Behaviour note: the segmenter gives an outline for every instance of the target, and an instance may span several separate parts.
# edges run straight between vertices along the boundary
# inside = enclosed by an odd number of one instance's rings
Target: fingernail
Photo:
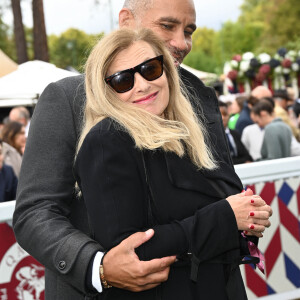
[[[250,225],[250,227],[249,228],[253,230],[254,229],[254,225]]]
[[[145,235],[150,235],[152,233],[152,229],[148,229],[145,233],[147,234]]]
[[[248,231],[244,231],[244,234],[248,234]]]
[[[252,204],[255,202],[252,198],[251,201]]]
[[[250,214],[250,216],[254,216],[254,212],[250,212],[249,216]]]
[[[244,188],[241,193],[245,192]]]

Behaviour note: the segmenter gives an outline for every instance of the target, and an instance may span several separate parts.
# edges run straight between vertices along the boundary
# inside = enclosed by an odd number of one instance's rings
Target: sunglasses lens
[[[115,91],[119,93],[125,92],[131,89],[132,88],[134,83],[133,76],[131,73],[127,72],[123,73],[122,73],[112,78],[110,84]]]
[[[140,70],[141,74],[146,80],[151,81],[152,81],[158,78],[162,75],[163,71],[162,62],[156,59],[151,61],[150,61],[142,65]]]

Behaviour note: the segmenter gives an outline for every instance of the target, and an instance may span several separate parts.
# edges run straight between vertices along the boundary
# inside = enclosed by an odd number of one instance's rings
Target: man
[[[276,118],[274,112],[274,108],[270,102],[263,99],[255,105],[254,105],[251,111],[251,117],[262,129],[263,127],[265,132],[261,149],[261,160],[267,160],[280,158],[291,157],[291,150],[292,132],[288,125],[285,124],[280,118]]]
[[[223,124],[228,141],[230,152],[233,162],[234,165],[239,164],[252,162],[252,159],[247,150],[241,141],[241,139],[239,133],[235,130],[229,129],[228,126],[229,116],[230,118],[228,111],[228,107],[226,103],[219,101],[219,106],[223,122]]]
[[[276,117],[281,118],[283,122],[287,124],[291,129],[294,136],[297,140],[299,143],[300,141],[300,132],[299,128],[297,128],[291,119],[289,114],[288,113],[288,102],[294,100],[289,97],[287,90],[275,90],[274,93],[275,108],[274,110]]]
[[[250,97],[248,100],[244,102],[243,108],[240,113],[240,115],[236,123],[236,127],[235,128],[240,134],[242,136],[244,129],[248,126],[253,124],[253,122],[250,116],[250,112],[252,107],[258,100],[259,99],[263,97],[272,97],[272,95],[271,91],[267,88],[263,86],[257,86],[251,93]]]
[[[12,108],[9,114],[9,120],[12,121],[18,122],[24,125],[25,127],[25,132],[26,138],[28,135],[29,128],[30,122],[30,114],[27,108],[23,106],[20,106]]]
[[[244,129],[241,136],[241,140],[244,145],[253,159],[254,160],[259,160],[261,157],[261,146],[263,141],[264,133],[264,129],[259,127],[256,123],[248,125],[244,128]],[[251,93],[251,97],[259,100],[263,98],[270,99],[271,99],[272,95],[272,93],[267,87],[261,86],[257,86],[259,87],[254,88]],[[250,115],[250,106],[249,108],[249,117]]]
[[[90,230],[84,202],[74,196],[74,181],[72,170],[77,139],[81,128],[82,109],[85,97],[83,75],[66,79],[50,85],[40,98],[31,122],[31,128],[22,167],[18,192],[16,210],[14,216],[14,228],[17,239],[21,246],[46,266],[46,299],[90,299],[85,295],[96,296],[102,289],[99,276],[99,269],[103,248],[92,239],[93,234]],[[141,26],[150,28],[163,39],[173,55],[175,64],[179,65],[190,50],[192,43],[191,36],[196,27],[194,5],[192,0],[127,0],[119,15],[120,27],[136,28]],[[152,288],[167,280],[170,265],[175,261],[175,257],[168,257],[147,262],[140,262],[133,250],[153,236],[153,230],[134,234],[106,253],[103,260],[105,279],[110,285],[132,291],[140,291]],[[211,137],[218,161],[223,161],[233,173],[230,156],[227,149],[216,98],[212,90],[206,87],[195,77],[186,71],[180,70],[182,79],[190,90],[194,90],[195,98],[191,103],[196,107],[200,101],[209,125],[213,127]],[[238,200],[245,195],[235,195]],[[102,278],[102,285],[106,283]]]

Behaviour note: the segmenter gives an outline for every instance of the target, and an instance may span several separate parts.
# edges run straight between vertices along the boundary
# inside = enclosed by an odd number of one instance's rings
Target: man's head
[[[259,99],[267,97],[272,97],[272,93],[267,87],[263,86],[258,86],[251,91],[251,96],[256,98]]]
[[[221,114],[224,128],[226,129],[228,124],[229,118],[228,108],[227,104],[221,101],[219,101],[219,107]]]
[[[10,111],[9,118],[10,121],[18,122],[24,125],[25,127],[28,123],[30,118],[30,114],[28,110],[23,106],[19,106],[14,108]]]
[[[192,45],[192,34],[196,28],[195,22],[196,20],[196,15],[193,0],[125,0],[123,8],[119,14],[119,24],[121,28],[126,27],[132,29],[136,29],[140,27],[145,27],[154,31],[165,43],[174,58],[175,64],[177,66],[181,63],[186,55],[190,52]]]
[[[254,105],[251,110],[251,116],[252,120],[256,123],[262,128],[263,128],[271,122],[274,118],[274,107],[270,101],[270,100],[262,98],[259,102]]]
[[[283,89],[279,90],[275,90],[274,93],[274,100],[276,104],[277,105],[281,107],[286,110],[288,107],[289,101],[291,100],[287,92],[287,90]]]

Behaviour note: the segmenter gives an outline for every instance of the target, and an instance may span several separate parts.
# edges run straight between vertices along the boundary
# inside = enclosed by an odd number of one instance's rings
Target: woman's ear
[[[122,9],[119,13],[119,27],[122,28],[126,28],[135,29],[136,27],[136,22],[134,17],[131,11],[130,10],[126,8],[122,8]]]

